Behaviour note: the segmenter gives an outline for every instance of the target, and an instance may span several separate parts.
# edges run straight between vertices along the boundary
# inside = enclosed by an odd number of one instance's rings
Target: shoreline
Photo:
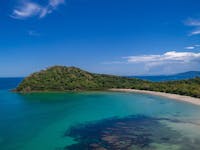
[[[112,88],[114,89],[109,89],[109,91],[118,92],[127,92],[134,93],[147,94],[151,95],[158,96],[166,98],[173,100],[176,100],[181,102],[185,102],[196,105],[200,106],[200,98],[196,98],[188,96],[181,95],[168,93],[161,92],[151,91],[144,90],[128,89],[120,89]]]

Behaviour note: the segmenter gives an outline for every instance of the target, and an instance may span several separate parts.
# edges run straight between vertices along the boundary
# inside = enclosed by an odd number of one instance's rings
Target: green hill
[[[137,84],[143,80],[135,79],[130,79],[123,77],[99,74],[90,73],[88,72],[75,67],[54,66],[47,69],[33,74],[23,80],[21,84],[17,87],[16,91],[21,92],[42,91],[72,91],[93,90],[99,90],[111,88],[123,88],[127,87],[131,88],[132,84]]]
[[[91,73],[80,69],[75,67],[55,66],[42,71],[34,73],[28,77],[24,79],[16,89],[15,92],[25,92],[23,93],[31,92],[35,92],[58,91],[81,91],[102,90],[106,90],[112,88],[123,88],[136,89],[156,91],[186,95],[196,97],[200,97],[200,78],[196,78],[187,80],[174,81],[162,82],[152,82],[133,78],[129,78],[117,76],[108,75]]]

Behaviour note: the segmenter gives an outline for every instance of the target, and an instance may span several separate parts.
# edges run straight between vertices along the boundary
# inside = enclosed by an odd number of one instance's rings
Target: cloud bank
[[[142,63],[140,62],[149,63],[158,63],[156,64],[172,62],[186,63],[197,60],[200,60],[200,53],[186,52],[182,52],[170,51],[168,52],[167,52],[161,55],[149,55],[135,56],[131,56],[125,57],[123,58],[127,59],[128,63]]]
[[[200,65],[200,53],[188,52],[182,52],[172,51],[168,51],[168,52],[158,55],[140,55],[132,56],[122,57],[121,61],[113,61],[105,64],[116,65],[127,66],[131,66],[133,69],[139,68],[142,73],[145,74],[170,74],[174,73],[187,71],[192,70],[200,70],[200,69],[198,69]]]
[[[56,10],[58,6],[65,3],[65,0],[49,0],[47,4],[48,5],[43,6],[37,3],[32,2],[27,0],[28,1],[24,1],[19,4],[13,11],[11,15],[12,18],[17,19],[24,19],[32,17],[36,16],[34,17],[42,18],[46,16],[47,14],[51,14],[54,10]]]

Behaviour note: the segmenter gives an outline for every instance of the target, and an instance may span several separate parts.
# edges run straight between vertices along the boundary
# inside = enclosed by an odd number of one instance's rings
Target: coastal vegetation
[[[175,81],[161,82],[152,82],[134,78],[130,78],[111,75],[100,74],[92,73],[85,71],[75,67],[54,66],[49,68],[48,68],[39,72],[34,73],[28,77],[23,80],[15,90],[17,92],[29,93],[30,92],[36,92],[59,91],[83,91],[102,90],[106,90],[112,88],[122,88],[133,89],[146,90],[163,92],[191,96],[200,98],[200,78],[197,77],[192,79]]]

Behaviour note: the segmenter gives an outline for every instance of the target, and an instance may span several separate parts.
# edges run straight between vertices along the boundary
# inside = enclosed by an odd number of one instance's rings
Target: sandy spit
[[[128,89],[111,89],[108,91],[121,92],[131,92],[135,93],[148,94],[152,95],[159,96],[167,98],[174,100],[185,102],[193,104],[198,105],[200,106],[200,98],[196,98],[188,96],[186,96],[175,94],[166,93],[160,92],[150,91],[144,90]]]

